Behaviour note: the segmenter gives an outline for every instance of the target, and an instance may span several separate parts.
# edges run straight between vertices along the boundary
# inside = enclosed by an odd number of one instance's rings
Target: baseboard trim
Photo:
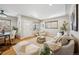
[[[25,39],[34,38],[36,36],[28,36],[20,38],[21,40]]]

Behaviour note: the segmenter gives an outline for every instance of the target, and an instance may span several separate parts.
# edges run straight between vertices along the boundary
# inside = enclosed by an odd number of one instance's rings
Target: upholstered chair
[[[16,30],[12,30],[10,35],[10,39],[12,39],[12,42],[14,38],[15,40]]]

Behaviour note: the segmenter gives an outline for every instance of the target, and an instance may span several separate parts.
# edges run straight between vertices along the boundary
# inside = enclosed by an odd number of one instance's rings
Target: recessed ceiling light
[[[52,4],[49,4],[49,6],[52,6]]]

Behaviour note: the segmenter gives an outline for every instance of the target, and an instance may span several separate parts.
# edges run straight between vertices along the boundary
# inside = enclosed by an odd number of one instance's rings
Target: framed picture
[[[45,28],[50,29],[58,29],[58,21],[47,21],[49,22],[45,22]]]
[[[73,11],[71,16],[71,20],[72,24],[71,23],[72,27],[72,30],[77,31],[78,31],[78,6],[77,3]]]

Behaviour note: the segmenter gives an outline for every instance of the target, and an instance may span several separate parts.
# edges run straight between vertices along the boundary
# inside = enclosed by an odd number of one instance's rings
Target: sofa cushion
[[[69,42],[68,41],[67,39],[63,37],[64,38],[61,38],[59,42],[63,44],[61,45],[65,45]]]
[[[72,38],[73,37],[65,36],[66,35],[63,36],[57,40],[57,42],[61,42],[63,46],[64,45],[67,45]]]
[[[54,39],[56,43],[58,39],[59,40],[62,36],[62,34],[61,33],[57,33],[57,34],[54,38]]]

